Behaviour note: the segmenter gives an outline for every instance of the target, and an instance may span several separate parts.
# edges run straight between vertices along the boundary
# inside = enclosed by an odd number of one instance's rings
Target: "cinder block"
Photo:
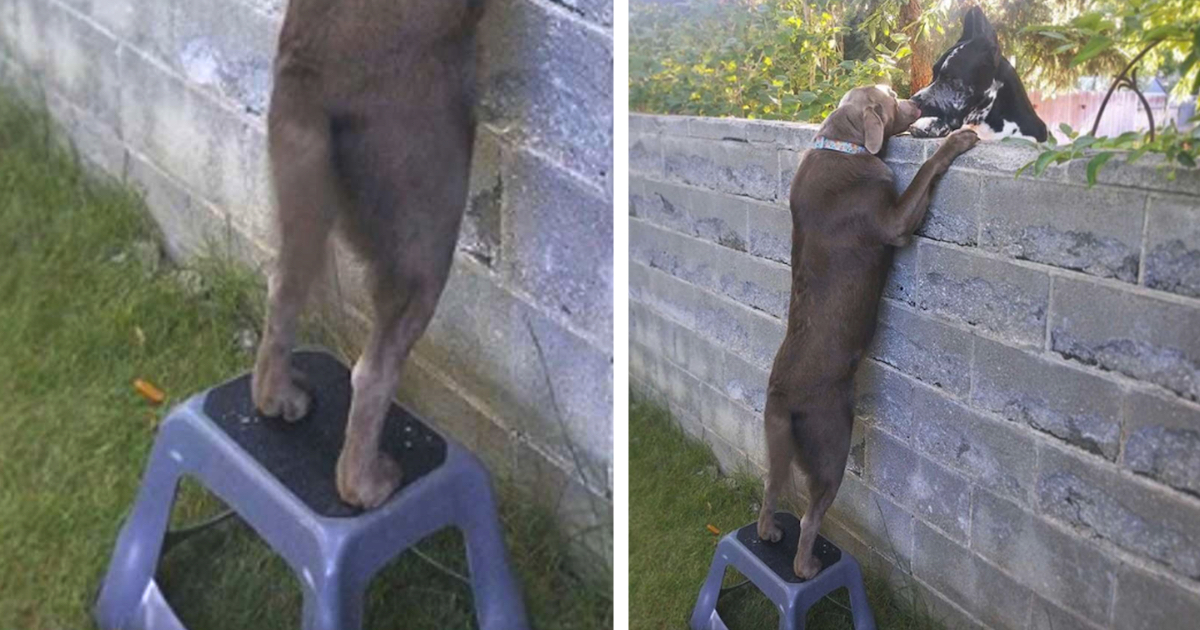
[[[748,213],[748,252],[753,255],[790,265],[792,243],[792,219],[790,211],[773,205],[745,202]]]
[[[177,2],[146,2],[142,0],[82,0],[82,4],[87,4],[88,15],[122,41],[136,48],[143,53],[164,62],[171,58],[175,35],[175,23],[178,18]]]
[[[1200,408],[1159,395],[1132,391],[1128,398],[1125,431],[1127,438],[1124,454],[1124,463],[1130,469],[1182,491],[1200,495]]]
[[[488,417],[484,411],[474,406],[448,383],[448,375],[436,373],[423,357],[417,356],[407,362],[401,376],[399,399],[425,418],[434,419],[439,430],[445,431],[481,457],[496,474],[512,475],[515,458],[515,444],[511,436],[497,424],[497,419]]]
[[[925,218],[915,233],[930,239],[970,246],[977,245],[981,209],[982,179],[978,174],[953,168],[936,183]],[[906,164],[891,165],[895,174],[894,187],[898,195],[902,195],[918,171],[920,165]]]
[[[664,176],[664,159],[661,138],[658,134],[638,133],[631,129],[629,135],[629,152],[628,163],[631,174],[636,173],[660,179]]]
[[[790,193],[800,164],[806,152],[802,150],[794,150],[782,149],[777,152],[778,166],[778,189],[776,193],[776,198],[779,204],[790,208]]]
[[[502,254],[505,274],[545,308],[565,316],[581,329],[586,330],[599,339],[610,339],[612,332],[613,234],[611,202],[558,169],[555,165],[518,150],[506,155],[503,177],[504,192]]]
[[[479,47],[488,53],[481,56],[478,72],[480,121],[502,131],[507,140],[526,144],[604,187],[611,183],[613,146],[612,71],[612,39],[528,0],[495,0],[490,2],[479,28]]]
[[[666,177],[692,186],[769,201],[775,200],[777,192],[776,175],[778,167],[775,149],[752,145],[742,142],[713,142],[708,140],[689,138],[665,137],[661,140],[664,146]]]
[[[685,232],[697,237],[717,243],[727,248],[738,251],[747,251],[748,231],[748,223],[746,217],[760,205],[747,199],[699,190],[691,190],[691,204],[686,207],[689,232]]]
[[[165,61],[193,84],[229,101],[251,115],[265,118],[273,79],[272,69],[281,20],[270,18],[238,0],[190,0],[171,3],[175,8],[172,37]]]
[[[1051,329],[1051,348],[1067,358],[1159,385],[1193,401],[1200,400],[1200,334],[1200,308],[1080,280],[1061,278],[1055,280]]]
[[[1200,194],[1200,168],[1183,168],[1177,163],[1168,163],[1162,155],[1146,155],[1131,165],[1118,155],[1097,172],[1097,184],[1167,192],[1175,192],[1196,196]],[[1088,158],[1071,161],[1067,166],[1067,181],[1079,184],[1087,184],[1086,169]],[[1173,169],[1175,174],[1173,180],[1168,176]]]
[[[88,164],[114,180],[120,180],[124,176],[126,152],[115,129],[109,127],[89,113],[80,109],[56,92],[48,92],[46,96],[46,106],[51,116],[80,158]]]
[[[780,321],[724,298],[709,293],[660,271],[649,268],[635,261],[630,262],[630,299],[639,300],[682,325],[713,341],[723,348],[732,351],[758,367],[765,368],[769,366],[783,338],[783,325]]]
[[[778,318],[785,317],[790,289],[790,271],[785,267],[713,244],[698,241],[642,223],[630,231],[630,257],[696,285],[727,296],[743,304]]]
[[[751,142],[774,144],[783,148],[792,149],[805,149],[809,148],[819,126],[813,124],[778,121],[756,120],[746,128],[746,139]]]
[[[560,6],[565,10],[586,20],[600,25],[611,26],[612,20],[613,4],[611,0],[554,0],[553,4]]]
[[[1017,170],[1032,161],[1036,160],[1040,152],[1035,149],[1023,146],[998,142],[981,142],[967,152],[956,158],[953,167],[984,171],[1006,175],[1011,179]],[[1043,181],[1061,181],[1065,169],[1058,165],[1051,165],[1042,176]],[[922,141],[929,144],[926,155],[931,156],[942,143],[944,139]],[[1033,180],[1031,173],[1024,173],[1021,178]]]
[[[983,182],[982,224],[982,247],[1005,255],[1132,283],[1137,281],[1146,197],[1146,193],[1099,186],[1089,189],[1063,186],[1052,182],[989,178]]]
[[[1034,482],[1037,459],[1034,440],[1010,424],[986,417],[928,388],[917,386],[914,393],[912,413],[915,419],[913,440],[918,449],[937,461],[964,474],[975,483],[1028,506]]]
[[[963,478],[913,451],[895,438],[873,428],[868,433],[865,471],[869,482],[912,512],[919,519],[934,525],[958,542],[966,542],[970,526],[971,487]]]
[[[46,15],[49,10],[41,0],[14,0],[15,8],[9,11],[16,14],[13,25],[8,27],[11,31],[13,38],[8,47],[8,52],[16,62],[24,66],[34,75],[42,70],[45,58],[48,54],[46,43],[48,32],[48,25]]]
[[[766,403],[769,370],[750,363],[734,353],[726,351],[721,358],[722,365],[720,382],[713,384],[731,399],[748,407],[761,416]]]
[[[497,416],[511,420],[510,430],[538,436],[540,445],[565,461],[572,457],[567,441],[596,477],[612,465],[612,356],[566,330],[495,283],[494,276],[467,259],[458,258],[429,329],[417,344],[417,352],[443,373],[453,374],[456,381],[476,399],[485,400]]]
[[[629,127],[630,137],[637,133],[652,134],[658,134],[661,130],[662,123],[661,122],[662,116],[638,112],[630,112],[629,117]]]
[[[1093,537],[1107,540],[1122,548],[1170,567],[1174,571],[1192,579],[1200,579],[1200,503],[1182,497],[1166,489],[1157,490],[1119,475],[1115,468],[1076,456],[1070,456],[1053,447],[1043,446],[1040,451],[1037,490],[1041,511]]]
[[[864,539],[868,546],[888,558],[891,562],[904,567],[913,566],[913,517],[890,499],[872,490],[855,475],[846,475],[829,512],[830,516],[846,525],[848,529]]]
[[[974,492],[971,534],[971,549],[989,560],[1022,584],[1051,601],[1080,613],[1093,622],[1103,625],[1107,624],[1112,604],[1111,600],[1118,562],[1079,537],[1059,530],[1017,505],[981,489]]]
[[[879,427],[906,441],[910,439],[912,432],[914,383],[897,371],[869,359],[861,364],[855,378],[855,416],[857,421]]]
[[[1124,565],[1118,576],[1114,614],[1113,627],[1125,630],[1160,630],[1189,624],[1188,620],[1200,619],[1200,594],[1194,588],[1187,589],[1171,581],[1155,576],[1129,565]]]
[[[89,113],[101,124],[119,133],[119,76],[117,58],[118,42],[80,19],[77,15],[54,3],[39,2],[31,17],[39,21],[43,42],[43,64],[49,84],[77,107]]]
[[[1094,624],[1078,614],[1057,605],[1035,594],[1032,601],[1030,626],[1031,630],[1101,630],[1101,626]]]
[[[891,165],[897,163],[920,164],[926,159],[927,147],[934,145],[935,141],[920,139],[910,136],[896,136],[887,140],[884,151],[880,156]]]
[[[680,233],[705,239],[736,250],[746,251],[748,201],[669,183],[645,181],[641,198],[637,200],[637,216]]]
[[[979,256],[924,241],[920,243],[919,305],[922,310],[930,311],[981,329],[1017,344],[1041,348],[1044,344],[1046,320],[1049,304],[1050,278],[1048,274],[1005,262]]]
[[[884,297],[903,302],[912,306],[916,306],[918,291],[918,245],[914,243],[908,246],[896,249],[884,289]]]
[[[728,353],[710,341],[691,330],[663,317],[652,309],[638,302],[631,301],[630,339],[644,346],[649,350],[674,363],[703,382],[721,390],[727,363],[730,359]]]
[[[750,129],[755,126],[756,122],[742,118],[722,117],[710,117],[699,116],[686,118],[686,122],[688,135],[692,137],[716,140],[724,140],[748,142],[748,134]]]
[[[139,156],[130,155],[124,182],[142,196],[149,211],[163,235],[168,254],[177,261],[210,252],[215,247],[218,253],[230,252],[231,225],[226,215],[221,211],[195,197],[172,178]]]
[[[502,170],[502,155],[501,146],[495,135],[485,128],[477,131],[471,166],[467,204],[458,241],[458,250],[472,256],[482,264],[490,268],[499,267],[501,252],[501,217],[505,194]]]
[[[989,564],[963,546],[947,538],[918,520],[915,526],[915,542],[913,572],[920,579],[972,614],[990,628],[1008,628],[1024,630],[1027,626],[1030,603],[1034,596],[1031,590]]]
[[[231,112],[216,105],[213,101],[186,88],[183,83],[124,47],[120,52],[122,74],[121,127],[125,142],[206,198],[226,208],[237,208],[242,222],[255,231],[254,238],[267,241],[271,234],[269,218],[271,202],[264,134],[255,131]]]
[[[984,339],[978,339],[976,343],[972,405],[1001,415],[1009,420],[1022,423],[1052,435],[1072,445],[1115,461],[1119,448],[1121,391],[1114,383],[1089,373]]]
[[[1200,199],[1180,196],[1176,197],[1154,196],[1150,202],[1146,240],[1146,258],[1144,262],[1144,282],[1147,287],[1187,296],[1200,298]]]
[[[955,397],[962,398],[968,394],[972,348],[975,338],[970,334],[913,313],[886,301],[880,307],[880,319],[873,344],[869,351],[870,356],[917,379],[948,391]]]

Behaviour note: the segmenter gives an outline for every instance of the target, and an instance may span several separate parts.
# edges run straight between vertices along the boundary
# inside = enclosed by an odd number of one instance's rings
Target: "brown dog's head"
[[[817,134],[831,140],[839,140],[862,145],[873,154],[879,154],[886,138],[905,132],[921,115],[920,107],[908,100],[898,100],[894,91],[885,84],[852,89],[844,95],[838,107],[826,120]]]

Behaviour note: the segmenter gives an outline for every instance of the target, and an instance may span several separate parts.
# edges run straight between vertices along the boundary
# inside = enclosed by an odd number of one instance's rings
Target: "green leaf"
[[[1065,123],[1060,123],[1059,128],[1068,138],[1074,139],[1078,134],[1072,129],[1070,125],[1064,122]]]
[[[1091,38],[1080,52],[1071,60],[1070,65],[1073,67],[1083,62],[1093,58],[1105,51],[1113,45],[1113,41],[1110,37],[1097,35]]]
[[[1011,136],[1006,136],[1000,141],[1003,143],[1029,147],[1030,148],[1036,148],[1038,144],[1026,138]]]
[[[1089,135],[1085,135],[1079,137],[1072,142],[1072,148],[1079,150],[1085,149],[1093,145],[1098,139]]]
[[[808,91],[803,91],[797,94],[799,99],[803,104],[807,105],[817,100],[818,96],[814,92]]]
[[[1109,152],[1104,152],[1096,155],[1087,163],[1087,177],[1088,185],[1091,186],[1095,184],[1097,180],[1097,175],[1100,168],[1116,154]]]
[[[1046,143],[1049,147],[1056,147],[1058,143],[1056,137],[1052,134],[1048,134],[1047,138]]]
[[[1147,42],[1152,41],[1169,36],[1181,34],[1186,31],[1180,25],[1174,24],[1166,24],[1147,31],[1141,36],[1142,40]]]
[[[1070,41],[1066,36],[1061,33],[1054,31],[1041,31],[1039,34],[1043,36],[1063,41]]]
[[[1033,171],[1035,176],[1041,176],[1051,162],[1058,158],[1061,153],[1058,151],[1046,151],[1037,158],[1035,162]]]
[[[1187,167],[1191,168],[1195,168],[1197,164],[1196,160],[1191,154],[1181,151],[1176,157],[1177,161]]]

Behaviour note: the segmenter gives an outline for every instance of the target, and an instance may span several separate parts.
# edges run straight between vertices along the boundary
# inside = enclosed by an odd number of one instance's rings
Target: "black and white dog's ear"
[[[979,6],[973,6],[963,15],[963,31],[959,41],[962,42],[968,41],[977,37],[985,37],[992,40],[996,39],[995,31]]]

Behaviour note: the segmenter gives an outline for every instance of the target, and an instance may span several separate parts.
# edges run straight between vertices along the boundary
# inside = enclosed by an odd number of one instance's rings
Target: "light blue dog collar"
[[[870,153],[864,146],[845,141],[832,140],[822,137],[815,137],[812,148],[817,149],[826,149],[833,150],[848,154],[868,154]]]

